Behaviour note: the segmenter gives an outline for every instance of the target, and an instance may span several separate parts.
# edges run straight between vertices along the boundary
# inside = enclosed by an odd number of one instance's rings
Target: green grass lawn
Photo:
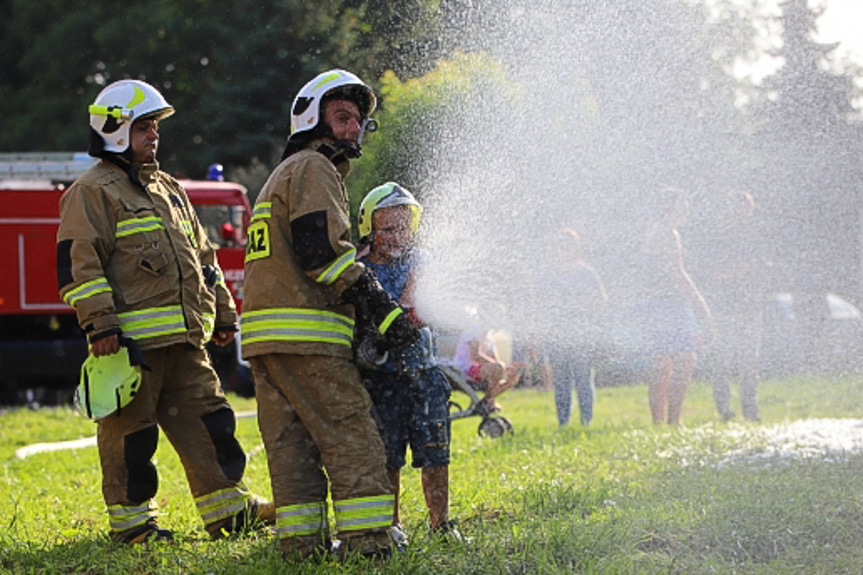
[[[551,392],[513,389],[500,399],[516,433],[497,440],[477,437],[477,417],[454,422],[451,511],[470,544],[455,544],[428,537],[418,472],[410,468],[403,471],[402,517],[411,536],[410,550],[384,563],[356,560],[298,564],[282,563],[274,535],[264,531],[213,543],[206,538],[176,456],[163,436],[156,457],[161,482],[157,497],[163,526],[177,532],[177,542],[132,548],[109,543],[101,493],[99,467],[95,447],[45,453],[18,460],[14,452],[24,445],[92,436],[96,426],[67,409],[7,410],[0,417],[0,571],[16,573],[312,573],[317,572],[460,573],[860,573],[863,568],[863,456],[855,453],[736,461],[725,456],[738,447],[739,435],[781,423],[810,418],[863,418],[863,376],[832,379],[813,377],[764,382],[761,388],[762,424],[721,424],[713,409],[709,386],[695,383],[687,398],[682,429],[650,425],[645,386],[599,389],[594,424],[557,429]],[[254,417],[238,420],[238,434],[249,456],[246,481],[251,490],[270,497],[266,459]],[[254,401],[231,397],[236,411],[254,410]]]

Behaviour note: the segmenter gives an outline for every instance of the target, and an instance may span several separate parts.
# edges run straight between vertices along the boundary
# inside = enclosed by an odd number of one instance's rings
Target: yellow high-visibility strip
[[[115,237],[119,238],[147,231],[161,230],[165,230],[161,217],[155,216],[150,216],[141,218],[132,218],[118,222]]]
[[[339,532],[388,527],[392,523],[394,508],[394,495],[384,495],[353,499],[334,502],[334,509]]]
[[[312,503],[292,505],[278,508],[276,514],[276,531],[279,537],[283,538],[312,535],[328,531],[328,527],[326,519],[326,502],[314,502]]]
[[[245,311],[242,315],[243,322],[248,322],[263,321],[277,319],[315,321],[327,322],[344,325],[353,330],[354,320],[347,316],[333,312],[308,308],[265,308],[265,309],[250,311]]]
[[[222,286],[226,285],[225,283],[225,279],[224,274],[222,270],[219,266],[215,266],[215,269],[217,277],[215,284],[216,285],[222,285]]]
[[[227,488],[196,498],[196,505],[204,523],[208,525],[222,519],[236,515],[245,509],[249,497],[248,493],[245,489],[233,488]]]
[[[350,318],[330,312],[298,308],[274,308],[243,313],[241,320],[244,343],[252,343],[266,341],[324,342],[351,346],[354,322]]]
[[[389,313],[379,327],[379,333],[383,335],[387,330],[396,318],[403,313],[403,308],[397,307]]]
[[[116,505],[108,507],[109,521],[110,526],[113,531],[120,532],[136,527],[145,523],[152,518],[156,516],[156,510],[149,502],[142,505],[133,507],[125,507],[120,505]]]
[[[202,316],[203,323],[203,327],[205,339],[209,340],[212,335],[213,335],[215,323],[215,314],[205,313]]]
[[[356,254],[356,248],[351,248],[339,257],[316,278],[316,283],[322,283],[329,285],[336,281],[343,271],[349,266],[355,262]]]
[[[339,328],[328,329],[320,325],[311,325],[304,329],[290,323],[276,321],[261,324],[249,329],[244,322],[243,327],[243,343],[252,343],[266,341],[300,341],[332,343],[351,346],[353,339],[353,330],[343,330]]]
[[[253,222],[257,220],[266,218],[271,217],[272,203],[270,202],[259,202],[254,206],[252,215],[251,220]]]
[[[152,308],[122,313],[117,315],[121,328],[126,335],[134,339],[143,339],[176,333],[181,333],[187,330],[181,305],[157,308]]]
[[[181,220],[180,222],[183,229],[190,241],[193,247],[197,248],[198,247],[193,225],[191,221],[187,220]]]
[[[73,307],[80,301],[93,296],[99,293],[104,293],[112,291],[107,281],[104,277],[100,277],[82,284],[66,293],[63,298],[64,302]]]
[[[341,336],[335,334],[275,332],[263,334],[256,336],[243,336],[242,340],[244,344],[248,344],[259,343],[269,341],[323,343],[342,345],[352,347],[352,339],[347,337]]]

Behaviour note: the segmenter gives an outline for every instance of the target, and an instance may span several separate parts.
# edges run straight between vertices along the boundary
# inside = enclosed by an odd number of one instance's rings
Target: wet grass
[[[551,392],[515,389],[501,399],[516,433],[497,440],[477,437],[475,418],[455,422],[452,476],[452,512],[471,544],[449,543],[427,536],[418,471],[405,469],[402,515],[412,538],[410,550],[383,564],[359,560],[298,564],[282,563],[274,535],[257,532],[222,542],[209,542],[200,525],[176,455],[162,438],[156,459],[160,473],[159,503],[163,526],[175,530],[178,542],[133,549],[109,544],[99,482],[98,459],[94,447],[14,458],[15,449],[28,444],[91,436],[94,426],[68,409],[8,410],[0,414],[0,570],[15,573],[312,573],[316,572],[457,573],[859,573],[863,560],[863,487],[863,454],[843,453],[826,460],[818,457],[787,458],[753,466],[745,461],[717,464],[734,443],[714,414],[708,386],[697,384],[689,391],[682,430],[650,425],[644,386],[599,389],[594,425],[557,428]],[[762,387],[763,426],[807,418],[863,417],[863,377],[800,378],[766,382]],[[270,495],[266,464],[255,419],[238,420],[238,436],[250,455],[247,482],[252,491]],[[232,398],[238,412],[254,408],[253,401]],[[734,424],[734,430],[757,429],[757,424]]]

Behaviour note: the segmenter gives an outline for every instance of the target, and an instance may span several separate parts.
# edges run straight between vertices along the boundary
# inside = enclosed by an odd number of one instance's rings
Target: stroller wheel
[[[498,438],[508,432],[512,432],[512,426],[509,421],[502,417],[484,417],[478,427],[478,434],[483,437]]]

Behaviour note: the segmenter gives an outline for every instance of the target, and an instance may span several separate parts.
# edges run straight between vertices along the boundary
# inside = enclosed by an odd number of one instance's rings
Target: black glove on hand
[[[382,287],[372,272],[366,269],[355,283],[342,293],[342,299],[355,307],[357,340],[374,334],[377,341],[377,347],[381,352],[408,346],[418,340],[420,336],[419,332],[412,324],[407,316]]]
[[[420,339],[420,335],[419,331],[408,318],[408,314],[401,310],[398,316],[393,319],[384,333],[382,335],[385,349],[397,349],[409,346]]]

